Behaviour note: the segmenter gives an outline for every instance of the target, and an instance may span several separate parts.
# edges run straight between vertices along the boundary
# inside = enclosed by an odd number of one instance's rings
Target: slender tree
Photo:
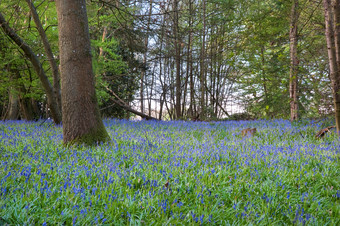
[[[327,44],[329,62],[330,76],[332,85],[333,93],[333,97],[335,113],[336,125],[337,132],[340,136],[340,70],[339,72],[340,66],[340,33],[340,0],[324,0],[325,20],[326,29],[325,32]]]
[[[143,113],[145,112],[144,93],[144,84],[146,79],[147,65],[147,53],[149,41],[149,36],[147,33],[146,36],[144,40],[144,46],[145,48],[143,56],[143,70],[141,71],[140,86],[140,97],[141,113]],[[149,13],[146,28],[146,32],[148,33],[150,28],[150,24],[152,11],[152,0],[150,0],[149,7]],[[149,113],[151,110],[152,109],[149,109]]]
[[[298,11],[299,1],[297,0],[292,0],[292,5],[290,19],[290,30],[289,34],[290,44],[290,82],[289,86],[290,94],[290,117],[291,121],[298,120],[298,62],[297,53],[298,39],[297,35]]]
[[[91,49],[85,0],[75,0],[71,1],[63,0],[56,0],[58,19],[60,59],[61,91],[63,134],[63,139],[65,144],[79,144],[84,143],[90,145],[96,142],[102,142],[108,140],[108,134],[104,126],[100,115],[96,96],[94,78],[92,66]]]
[[[202,0],[202,26],[202,42],[200,60],[200,89],[201,93],[200,106],[201,110],[200,115],[202,119],[204,119],[206,115],[206,101],[205,103],[206,83],[205,65],[205,61],[206,53],[205,48],[206,42],[205,44],[206,34],[206,0]]]
[[[54,96],[58,105],[58,108],[61,109],[61,102],[60,83],[60,79],[58,67],[53,55],[52,49],[50,44],[48,40],[44,29],[39,18],[39,16],[32,1],[33,0],[26,0],[27,3],[30,9],[30,12],[35,23],[43,44],[44,45],[45,53],[47,57],[50,66],[52,70],[53,82],[53,86]]]
[[[178,0],[173,0],[173,25],[175,56],[176,73],[175,80],[175,85],[176,89],[175,94],[175,115],[176,119],[180,119],[182,117],[181,104],[181,93],[182,95],[181,86],[181,46],[179,36],[179,4]]]

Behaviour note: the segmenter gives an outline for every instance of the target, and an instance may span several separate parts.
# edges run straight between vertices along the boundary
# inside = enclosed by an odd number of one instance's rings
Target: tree
[[[40,61],[29,45],[20,37],[16,34],[16,33],[9,25],[2,14],[0,12],[0,25],[7,36],[13,40],[16,44],[16,45],[20,47],[24,53],[26,57],[26,58],[30,60],[39,78],[46,93],[46,94],[53,119],[56,124],[59,124],[61,121],[61,116],[60,109],[58,106],[56,97],[55,97],[53,89],[44,70]]]
[[[105,142],[109,137],[100,116],[96,95],[93,71],[92,66],[91,50],[87,14],[85,0],[76,0],[72,1],[56,0],[58,18],[59,38],[60,61],[62,114],[63,130],[63,139],[65,144],[79,144],[84,143],[90,145],[96,142]]]
[[[134,19],[133,16],[121,3],[112,5],[106,4],[106,1],[104,5],[99,2],[95,2],[88,5],[87,9],[88,13],[92,52],[93,68],[96,79],[96,90],[100,112],[103,117],[129,118],[131,113],[127,108],[123,107],[111,100],[112,93],[106,89],[103,89],[102,83],[106,87],[113,91],[117,96],[132,108],[131,103],[134,99],[134,94],[138,91],[139,87],[140,76],[145,68],[141,58],[139,61],[135,56],[144,53],[145,42],[143,42],[144,36],[140,36],[141,30],[131,28]]]
[[[327,44],[329,62],[330,76],[332,85],[333,93],[333,97],[335,113],[336,127],[338,135],[340,135],[340,70],[340,11],[340,0],[324,0],[325,19],[325,23],[326,27],[325,32]]]
[[[291,121],[298,120],[298,60],[297,56],[298,36],[297,32],[298,28],[297,29],[298,17],[298,9],[299,1],[297,0],[293,0],[292,3],[291,13],[290,18],[290,30],[289,34],[290,44],[290,82],[289,86],[290,96],[290,117]]]
[[[176,68],[175,85],[176,89],[175,96],[176,96],[175,103],[175,115],[176,119],[180,119],[182,117],[181,104],[181,49],[179,35],[179,3],[177,0],[173,0],[173,12],[174,10],[173,17],[173,31],[174,39],[175,59]]]
[[[57,64],[53,56],[53,54],[51,46],[49,42],[45,33],[45,31],[42,25],[37,12],[33,3],[32,0],[26,0],[27,3],[30,9],[31,14],[36,25],[40,36],[44,46],[45,52],[47,56],[48,61],[52,70],[53,80],[54,99],[55,97],[59,110],[61,105],[60,88],[60,78]]]
[[[206,115],[206,109],[205,96],[206,90],[205,92],[206,82],[205,65],[205,61],[206,53],[205,48],[206,42],[205,44],[206,34],[206,0],[202,0],[202,34],[201,32],[202,39],[202,43],[200,59],[200,93],[201,91],[200,108],[201,108],[200,117],[203,119],[205,119]]]

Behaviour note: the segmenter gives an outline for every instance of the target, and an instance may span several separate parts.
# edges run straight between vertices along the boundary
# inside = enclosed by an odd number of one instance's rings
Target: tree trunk
[[[290,31],[289,35],[290,41],[290,82],[289,86],[290,94],[290,117],[291,121],[299,120],[298,119],[298,64],[297,51],[298,39],[297,34],[298,12],[298,0],[293,0],[292,3],[291,13],[290,18]]]
[[[182,107],[182,117],[184,114],[186,109],[187,101],[187,95],[190,72],[190,70],[191,58],[190,60],[191,54],[191,48],[192,30],[192,11],[191,13],[192,5],[192,0],[189,0],[189,6],[188,17],[189,15],[188,22],[188,28],[189,28],[187,48],[186,65],[186,74],[184,86],[183,100]],[[192,112],[188,112],[185,114],[191,118],[192,118]],[[190,104],[189,109],[190,110],[191,103],[188,104]]]
[[[63,139],[65,144],[83,144],[91,145],[98,142],[104,142],[109,138],[100,115],[95,90],[95,84],[92,66],[91,49],[85,0],[74,0],[72,1],[58,0],[56,2],[58,18],[60,59],[62,104]]]
[[[113,91],[103,84],[100,84],[104,87],[115,97],[110,99],[114,102],[114,103],[118,105],[127,111],[135,114],[143,118],[143,119],[150,120],[158,120],[158,119],[153,117],[149,115],[147,115],[141,112],[139,112],[133,109],[126,103],[116,95]]]
[[[329,63],[331,83],[332,83],[333,97],[335,113],[336,125],[337,132],[340,137],[340,70],[339,72],[340,66],[340,44],[339,46],[340,38],[340,23],[339,25],[340,19],[340,0],[333,0],[333,9],[332,7],[331,0],[324,0],[325,20],[326,29],[325,32],[327,44]]]
[[[200,103],[201,113],[200,111],[201,120],[204,120],[206,115],[205,98],[206,91],[205,90],[206,83],[205,68],[205,44],[205,40],[206,34],[205,36],[206,28],[206,0],[202,0],[203,6],[202,8],[203,12],[203,18],[202,37],[201,55],[200,58],[200,83],[201,83],[200,87],[201,95]]]
[[[19,81],[19,84],[17,85],[16,89],[18,94],[20,111],[21,119],[27,120],[30,121],[34,119],[34,115],[32,103],[30,98],[26,96],[24,96],[28,93],[26,88],[22,82],[20,82],[20,81],[22,78],[22,77],[19,70],[16,68],[12,68],[13,78],[17,81]]]
[[[14,88],[10,88],[9,95],[9,100],[8,109],[4,117],[4,120],[17,120],[19,117],[19,99],[17,94]]]
[[[177,0],[173,0],[173,29],[174,35],[173,33],[174,38],[175,56],[176,71],[175,82],[175,118],[179,120],[182,116],[181,107],[181,57],[181,46],[179,38],[179,27],[178,22],[179,24],[178,2]]]
[[[192,43],[192,37],[193,29],[192,31],[193,17],[193,1],[191,0],[189,0],[189,25],[188,44],[188,53],[187,60],[188,58],[187,67],[188,68],[187,72],[190,79],[189,85],[190,89],[190,103],[189,110],[190,118],[194,118],[196,117],[196,113],[195,108],[196,110],[194,92],[195,92],[194,87],[193,68],[192,52],[193,52],[191,47]]]
[[[108,33],[108,29],[106,25],[103,29],[102,38],[102,43],[104,43],[107,35]],[[100,58],[104,56],[104,50],[102,45],[99,49],[99,58]]]
[[[335,25],[334,29],[335,35],[335,42],[337,69],[338,69],[336,74],[333,74],[336,76],[332,78],[333,82],[332,83],[333,89],[334,107],[335,109],[336,127],[338,135],[340,136],[340,0],[335,0],[333,4]]]
[[[21,114],[22,119],[27,120],[29,121],[34,120],[34,112],[31,100],[32,99],[27,97],[23,97],[19,99],[19,103]]]
[[[26,0],[27,3],[30,9],[31,14],[36,25],[43,44],[44,46],[45,52],[50,66],[52,70],[53,82],[53,89],[55,98],[58,105],[58,108],[61,109],[61,102],[60,81],[60,77],[58,67],[53,55],[53,53],[50,44],[48,40],[44,29],[41,23],[40,19],[32,2],[32,0]]]
[[[24,52],[26,57],[30,60],[39,78],[46,93],[48,103],[51,111],[52,117],[53,119],[56,124],[60,124],[61,122],[61,113],[56,100],[53,89],[37,56],[27,44],[15,33],[13,29],[11,29],[2,14],[0,12],[0,25],[4,31],[6,35],[12,39],[23,51]]]
[[[148,43],[149,35],[147,34],[145,38],[144,43],[145,50],[143,57],[143,67],[141,72],[140,85],[140,98],[141,112],[143,113],[145,112],[144,97],[144,86],[147,69],[147,55]],[[149,15],[146,28],[146,32],[148,33],[150,28],[150,24],[152,11],[152,0],[151,0],[149,4]]]

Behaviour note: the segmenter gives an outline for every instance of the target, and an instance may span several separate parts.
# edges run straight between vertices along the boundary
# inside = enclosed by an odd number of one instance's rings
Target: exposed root
[[[334,126],[329,126],[329,127],[322,129],[315,135],[315,138],[319,139],[320,138],[324,137],[326,133],[330,132],[332,130],[329,130],[336,127]]]

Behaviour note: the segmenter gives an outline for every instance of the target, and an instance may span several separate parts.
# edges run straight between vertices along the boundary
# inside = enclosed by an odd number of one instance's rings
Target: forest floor
[[[227,121],[222,122],[146,121],[134,121],[107,119],[104,123],[111,137],[111,141],[94,147],[71,147],[67,148],[62,145],[62,128],[49,123],[13,121],[0,122],[0,224],[87,225],[95,224],[126,225],[225,225],[230,224],[243,225],[247,224],[266,225],[281,224],[340,225],[340,142],[334,132],[329,132],[321,139],[316,139],[315,134],[320,130],[330,125],[328,121],[317,121],[308,120],[292,124],[285,120]],[[257,133],[253,136],[242,137],[241,131],[248,127],[257,129]]]

